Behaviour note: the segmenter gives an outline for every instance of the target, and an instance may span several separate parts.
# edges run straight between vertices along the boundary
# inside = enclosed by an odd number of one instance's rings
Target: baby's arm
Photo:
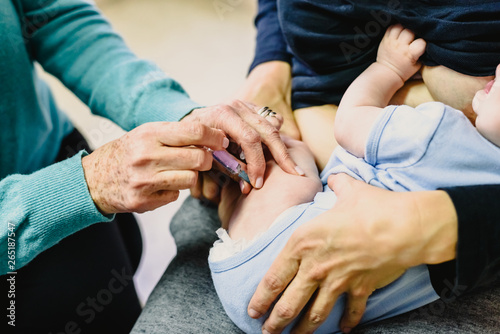
[[[334,131],[337,142],[345,149],[357,157],[364,157],[366,143],[372,126],[378,116],[398,89],[402,87],[409,78],[419,70],[420,64],[417,59],[424,53],[426,44],[423,39],[416,39],[411,31],[398,24],[388,28],[378,50],[376,62],[369,66],[349,87],[346,91],[339,106],[335,120],[335,127]]]

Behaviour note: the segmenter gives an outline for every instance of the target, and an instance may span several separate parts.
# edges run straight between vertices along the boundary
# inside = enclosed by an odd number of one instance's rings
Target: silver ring
[[[270,110],[269,107],[266,106],[262,107],[262,108],[257,111],[259,112],[257,112],[260,116],[265,117],[268,115]]]
[[[265,117],[269,116],[273,117],[276,116],[276,112],[272,111],[269,107],[265,106],[267,107],[262,107],[257,113],[261,116],[265,118]]]

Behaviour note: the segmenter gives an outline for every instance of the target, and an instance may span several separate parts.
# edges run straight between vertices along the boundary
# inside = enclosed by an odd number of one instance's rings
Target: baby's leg
[[[210,254],[209,261],[213,282],[224,309],[233,322],[246,333],[259,333],[266,316],[256,319],[250,318],[247,313],[247,307],[257,287],[270,267],[293,233],[301,226],[330,209],[335,204],[336,198],[334,192],[326,191],[317,195],[314,203],[294,207],[284,215],[277,219],[276,224],[255,242],[237,253],[227,258],[218,259]],[[421,265],[410,269],[394,282],[383,288],[374,291],[369,299],[362,323],[386,318],[410,311],[435,300],[440,297],[434,292],[426,265]],[[345,295],[341,295],[337,300],[334,307],[325,321],[315,333],[340,333],[339,325],[345,306]],[[282,332],[289,334],[293,323]]]
[[[334,105],[322,105],[298,109],[294,111],[295,120],[300,131],[302,139],[312,151],[316,163],[321,171],[326,166],[331,154],[337,145],[333,132],[335,115],[338,107]]]
[[[397,91],[391,99],[388,105],[407,105],[414,108],[423,103],[434,101],[434,99],[424,82],[420,79],[421,80],[411,80],[407,81],[403,87]]]
[[[267,161],[264,186],[260,189],[252,189],[249,194],[245,196],[231,188],[225,189],[222,194],[221,203],[219,207],[219,212],[223,225],[227,226],[230,237],[234,240],[244,239],[251,240],[256,236],[266,231],[275,219],[288,208],[300,204],[312,201],[317,192],[322,191],[322,185],[311,153],[304,143],[296,140],[285,139],[290,155],[306,174],[305,176],[299,176],[286,173],[272,159]]]

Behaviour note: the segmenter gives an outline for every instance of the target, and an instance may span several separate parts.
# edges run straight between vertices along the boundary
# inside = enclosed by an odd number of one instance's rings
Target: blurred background
[[[180,82],[193,100],[205,105],[217,104],[231,98],[244,81],[248,68],[253,58],[255,31],[253,24],[257,1],[245,0],[96,0],[96,4],[129,46],[138,56],[156,62],[166,73]],[[175,245],[169,231],[170,220],[189,192],[183,191],[178,201],[148,213],[137,215],[143,238],[144,248],[140,266],[134,278],[141,301],[143,305],[176,252]],[[125,131],[105,119],[92,115],[87,107],[83,104],[54,78],[45,73],[44,76],[53,89],[57,102],[87,139],[93,148],[97,147],[122,135]]]

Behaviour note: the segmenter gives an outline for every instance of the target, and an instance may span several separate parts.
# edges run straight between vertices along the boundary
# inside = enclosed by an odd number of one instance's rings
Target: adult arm
[[[242,88],[237,92],[236,97],[241,100],[250,102],[255,104],[268,106],[283,117],[283,122],[280,127],[281,132],[299,140],[300,134],[294,120],[291,108],[291,68],[290,66],[291,56],[287,51],[287,45],[282,33],[278,16],[277,4],[276,0],[259,0],[258,7],[258,13],[255,20],[255,25],[257,29],[256,47],[254,60],[251,64],[249,74]],[[212,197],[208,192],[205,197]]]
[[[7,259],[0,261],[0,274],[2,275],[15,270],[23,266],[44,250],[52,246],[67,236],[94,223],[110,221],[113,216],[105,216],[98,211],[89,193],[85,180],[81,160],[86,153],[82,151],[76,155],[64,161],[47,167],[29,175],[12,175],[0,180],[0,220],[2,227],[0,231],[0,245],[5,251],[9,250],[9,260],[14,261],[8,264]],[[10,246],[15,246],[14,252],[10,252]]]
[[[10,263],[6,259],[0,262],[0,275],[15,270],[27,264],[36,256],[68,236],[92,224],[111,220],[116,212],[144,212],[176,200],[179,194],[179,189],[188,189],[196,182],[197,171],[211,169],[212,157],[205,149],[196,148],[189,145],[205,145],[215,150],[224,149],[229,142],[221,131],[196,123],[168,122],[153,122],[138,127],[120,138],[101,147],[89,155],[83,150],[73,157],[40,170],[28,175],[13,174],[0,181],[0,246],[8,252]]]
[[[282,33],[278,15],[277,0],[259,0],[258,5],[258,13],[255,19],[255,25],[257,29],[256,45],[254,59],[250,67],[249,74],[244,84],[236,95],[237,98],[260,105],[266,105],[283,116],[284,121],[280,131],[289,136],[296,139],[300,139],[300,133],[294,119],[291,108],[291,55],[287,50],[287,44]]]
[[[35,2],[26,0],[22,2],[26,20],[24,35],[35,60],[39,62],[45,70],[55,76],[84,102],[88,105],[93,113],[109,118],[127,131],[146,122],[155,121],[177,121],[191,110],[199,105],[190,100],[180,85],[154,64],[136,57],[93,4],[87,1],[77,0],[67,0]]]
[[[255,19],[255,25],[257,29],[256,45],[254,59],[250,67],[248,78],[236,96],[243,100],[252,102],[259,105],[266,105],[283,116],[284,120],[283,124],[281,128],[281,132],[295,139],[300,139],[300,133],[294,119],[291,108],[291,55],[287,50],[287,45],[282,32],[278,15],[277,0],[259,0],[258,5],[258,13]]]
[[[26,264],[38,254],[67,236],[93,223],[108,220],[102,214],[128,211],[143,212],[176,200],[179,189],[187,189],[196,182],[198,171],[210,169],[212,156],[205,150],[190,145],[205,146],[218,150],[227,147],[225,135],[212,127],[230,128],[229,121],[235,118],[239,121],[228,132],[240,131],[232,138],[241,139],[253,151],[246,154],[249,158],[253,155],[253,169],[250,173],[253,183],[265,171],[264,161],[259,168],[258,155],[263,160],[261,140],[267,143],[289,171],[296,173],[285,147],[271,125],[252,126],[249,120],[253,116],[253,124],[257,125],[260,120],[251,108],[241,103],[197,109],[197,115],[206,115],[200,122],[154,122],[137,126],[143,123],[162,120],[178,120],[197,105],[189,99],[180,86],[151,63],[136,58],[93,6],[85,1],[63,0],[40,3],[22,2],[25,23],[23,30],[31,55],[89,105],[94,112],[113,120],[126,129],[136,128],[122,137],[100,148],[88,156],[71,159],[66,163],[58,164],[30,175],[13,175],[2,180],[1,189],[2,222],[12,227],[12,231],[3,230],[0,242],[7,247],[9,235],[16,236],[17,247],[15,269]],[[214,117],[224,111],[226,124],[214,124]],[[2,263],[1,272],[7,272],[7,263]]]
[[[138,58],[128,49],[119,35],[115,33],[109,24],[93,5],[81,0],[71,0],[51,1],[40,3],[25,0],[23,6],[27,20],[26,37],[32,49],[34,57],[47,71],[58,78],[97,114],[110,118],[124,129],[129,130],[145,122],[154,121],[177,121],[198,105],[190,100],[180,85],[152,63]],[[274,60],[289,61],[285,43],[279,27],[275,1],[260,1],[256,23],[259,33],[255,60],[252,68],[263,62]]]
[[[109,118],[126,130],[130,130],[146,122],[159,121],[178,121],[199,105],[191,101],[180,85],[152,63],[138,58],[128,49],[119,35],[114,32],[109,24],[93,5],[81,0],[62,0],[39,3],[24,0],[23,5],[27,20],[27,39],[36,60],[49,72],[58,78],[97,114]],[[260,143],[264,142],[269,148],[279,164],[285,171],[295,174],[295,166],[277,132],[271,124],[261,122],[252,108],[242,103],[234,102],[230,104],[198,109],[190,115],[197,114],[189,119],[198,121],[208,126],[222,129],[245,149],[248,162],[248,174],[253,185],[259,188],[262,184],[265,167],[264,157]]]
[[[260,64],[271,61],[281,61],[289,63],[291,62],[291,56],[287,51],[287,44],[282,33],[278,15],[277,0],[258,0],[258,12],[254,22],[257,29],[256,46],[254,59],[250,67],[249,73]]]
[[[269,107],[283,118],[279,123],[280,131],[293,138],[300,139],[300,133],[295,122],[291,107],[291,69],[290,64],[291,56],[287,51],[287,45],[282,33],[278,17],[276,0],[259,0],[258,7],[258,13],[255,19],[255,24],[257,31],[255,57],[251,65],[247,79],[235,96],[239,100],[250,102],[256,105]],[[218,202],[220,198],[220,185],[207,174],[201,174],[200,181],[191,190],[192,197],[208,199],[213,202]],[[248,193],[251,189],[242,181],[240,185],[243,193]],[[274,158],[282,159],[279,155]],[[279,161],[280,166],[284,165]],[[286,168],[282,169],[289,172]]]

